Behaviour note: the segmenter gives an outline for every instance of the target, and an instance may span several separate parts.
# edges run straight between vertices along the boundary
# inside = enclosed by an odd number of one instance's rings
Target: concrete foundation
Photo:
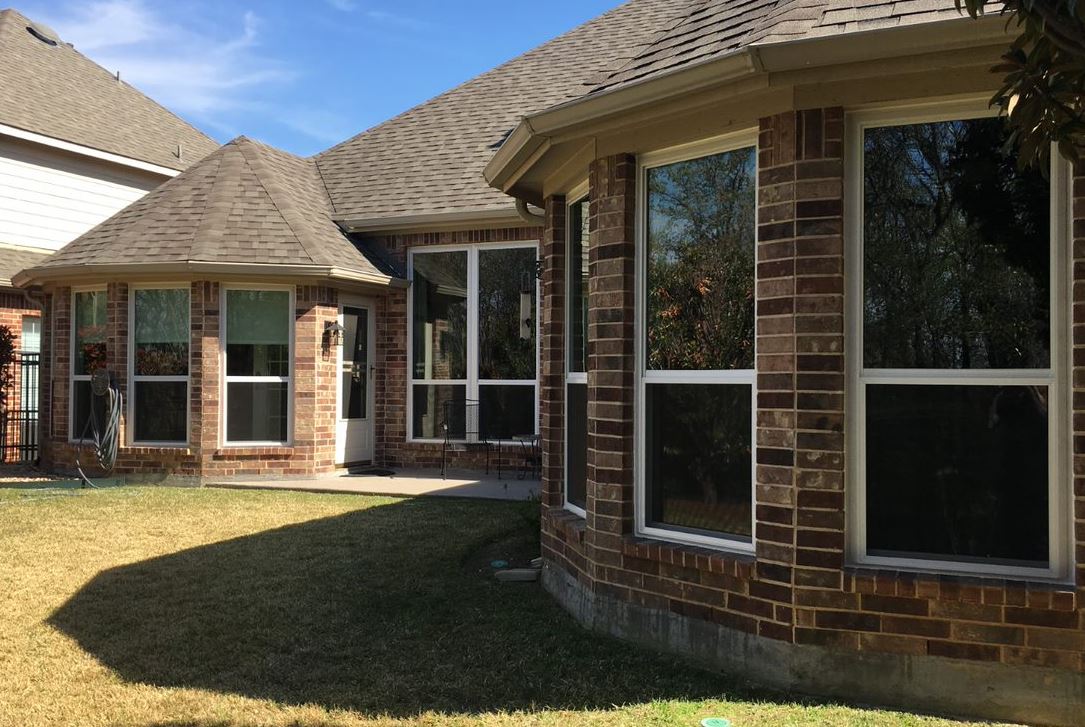
[[[1037,667],[1022,667],[929,656],[917,656],[844,650],[782,642],[729,629],[710,622],[632,604],[595,594],[565,571],[545,563],[542,575],[543,586],[586,628],[632,642],[648,648],[685,657],[711,668],[776,690],[950,716],[1076,727],[1085,726],[1085,674]]]

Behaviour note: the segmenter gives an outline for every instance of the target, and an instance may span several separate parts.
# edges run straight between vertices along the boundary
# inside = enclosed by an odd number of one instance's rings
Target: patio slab
[[[380,474],[342,472],[319,478],[278,480],[265,478],[246,480],[224,480],[207,485],[213,488],[283,490],[322,493],[378,495],[409,497],[427,496],[524,501],[539,497],[542,483],[535,479],[518,480],[515,473],[499,478],[474,472],[450,471],[444,479],[438,471],[402,469],[390,475]]]

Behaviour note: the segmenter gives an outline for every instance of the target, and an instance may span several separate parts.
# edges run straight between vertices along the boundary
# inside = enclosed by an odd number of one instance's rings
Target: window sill
[[[728,552],[702,546],[667,541],[642,536],[626,535],[623,540],[622,549],[623,555],[699,570],[729,575],[735,577],[747,579],[752,577],[755,556],[751,553]]]
[[[244,456],[291,456],[294,452],[294,447],[286,445],[265,445],[243,446],[232,446],[228,445],[222,447],[215,451],[215,457]]]
[[[844,566],[843,573],[853,581],[850,590],[860,594],[904,595],[948,601],[959,601],[977,603],[997,602],[1001,605],[1046,608],[1062,611],[1074,611],[1077,607],[1077,586],[1066,579],[1009,577],[996,575],[973,575],[940,573],[929,570],[877,568],[853,564]]]
[[[195,454],[188,444],[165,444],[143,443],[134,443],[130,445],[120,447],[120,453],[133,455],[152,454],[167,452],[172,454],[189,455]]]

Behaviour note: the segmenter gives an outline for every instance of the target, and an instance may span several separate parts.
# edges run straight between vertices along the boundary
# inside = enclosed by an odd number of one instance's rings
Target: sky
[[[619,4],[619,0],[552,0],[544,5],[517,0],[7,0],[31,19],[52,26],[65,42],[136,87],[222,143],[242,133],[303,156],[319,152],[487,70]]]

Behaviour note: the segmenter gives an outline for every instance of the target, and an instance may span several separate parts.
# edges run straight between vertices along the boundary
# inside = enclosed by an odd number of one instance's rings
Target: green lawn
[[[717,675],[580,630],[536,585],[498,584],[489,576],[488,561],[498,555],[529,558],[535,546],[530,511],[525,504],[181,489],[127,488],[60,493],[0,488],[0,726],[27,727],[50,725],[172,727],[340,726],[355,725],[697,725],[704,716],[729,716],[737,727],[748,725],[913,725],[951,722],[891,712],[809,703],[757,693]]]

